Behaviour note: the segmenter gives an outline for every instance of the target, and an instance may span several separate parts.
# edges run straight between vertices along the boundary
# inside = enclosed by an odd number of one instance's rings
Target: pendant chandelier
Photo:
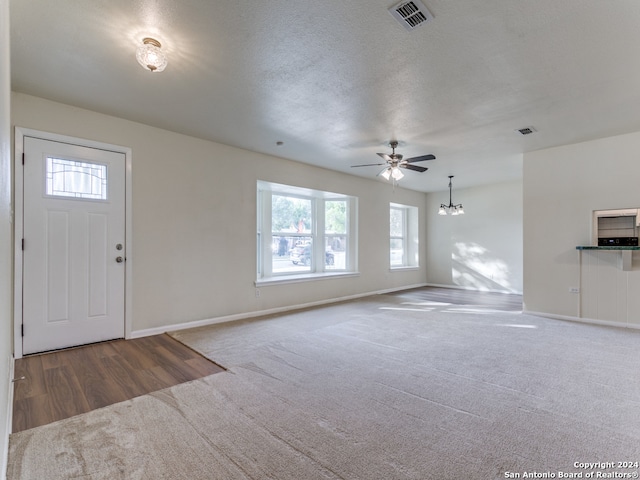
[[[449,178],[449,185],[448,185],[450,192],[450,198],[449,205],[441,204],[438,213],[440,215],[445,215],[449,214],[454,215],[460,215],[464,214],[463,204],[458,204],[454,205],[452,202],[452,183],[451,179],[455,176],[451,175],[447,178]]]

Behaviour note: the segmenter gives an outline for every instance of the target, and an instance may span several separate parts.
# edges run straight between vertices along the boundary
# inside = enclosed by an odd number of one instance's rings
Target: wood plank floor
[[[13,410],[13,433],[63,419],[205,376],[226,370],[168,335],[163,334],[131,340],[117,340],[25,357],[15,361],[15,384]]]

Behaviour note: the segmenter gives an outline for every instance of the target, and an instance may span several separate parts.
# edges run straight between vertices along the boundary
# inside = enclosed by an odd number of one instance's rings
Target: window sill
[[[392,272],[405,271],[413,271],[418,270],[421,268],[418,266],[399,266],[397,267],[390,267],[390,271]]]
[[[361,274],[358,272],[325,272],[321,273],[314,273],[299,275],[286,275],[256,280],[254,283],[256,287],[274,285],[297,283],[319,280],[352,277],[356,277]]]

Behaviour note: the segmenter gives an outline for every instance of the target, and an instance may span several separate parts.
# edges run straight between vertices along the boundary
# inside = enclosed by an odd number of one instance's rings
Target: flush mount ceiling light
[[[438,213],[440,215],[446,215],[450,213],[452,215],[460,215],[464,214],[464,210],[462,204],[453,205],[452,200],[452,183],[451,179],[455,176],[452,175],[448,177],[449,179],[449,185],[448,185],[450,192],[450,200],[449,205],[441,204]]]
[[[137,49],[136,54],[137,60],[142,67],[154,73],[162,72],[167,67],[167,60],[165,55],[161,48],[161,43],[153,38],[147,37],[142,40],[142,45]]]

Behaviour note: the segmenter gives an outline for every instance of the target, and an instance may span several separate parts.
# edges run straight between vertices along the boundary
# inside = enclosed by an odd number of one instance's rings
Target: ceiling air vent
[[[534,127],[530,126],[528,127],[521,128],[516,130],[518,132],[522,135],[528,135],[537,132],[537,131]]]
[[[389,9],[389,12],[403,25],[405,29],[410,31],[419,26],[433,19],[433,16],[419,0],[411,0],[409,1],[403,1]]]

